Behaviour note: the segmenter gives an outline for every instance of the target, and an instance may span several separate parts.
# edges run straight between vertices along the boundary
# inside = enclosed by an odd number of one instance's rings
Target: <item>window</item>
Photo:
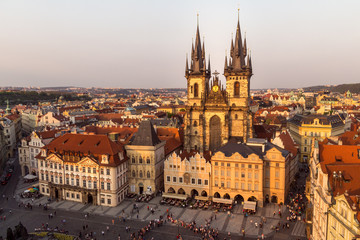
[[[75,197],[74,193],[71,193],[71,198],[74,198]]]
[[[107,199],[107,203],[110,204],[111,204],[111,199]]]
[[[86,168],[84,167],[82,167],[82,172],[86,173],[84,172],[86,172]]]
[[[248,168],[251,169],[252,167],[251,163],[250,165],[249,163]]]
[[[90,181],[88,181],[88,188],[91,188],[92,182]]]
[[[227,167],[230,167],[230,163],[227,163]]]
[[[72,164],[70,167],[71,172],[72,171],[74,171],[74,168]]]
[[[204,180],[204,185],[208,185],[208,180]]]
[[[258,169],[260,167],[257,165],[255,165],[255,169]]]
[[[170,176],[167,176],[167,182],[170,182],[171,179]]]
[[[135,163],[135,157],[133,155],[132,157],[131,160],[132,158],[132,163]]]
[[[235,167],[238,168],[239,166],[238,162],[237,164],[236,162]]]
[[[86,180],[83,180],[83,187],[86,187]]]
[[[59,164],[59,170],[63,169],[61,168],[61,164]]]
[[[307,139],[305,139],[304,142],[305,145],[307,145]]]
[[[103,203],[105,203],[105,199],[103,198],[101,198],[101,203],[105,204]]]
[[[194,96],[195,98],[198,97],[198,85],[196,82],[194,85]]]
[[[143,160],[141,156],[139,156],[139,163],[142,164]]]
[[[307,147],[304,147],[304,152],[307,152]]]
[[[69,185],[69,178],[66,178],[66,184]]]
[[[265,173],[265,177],[270,177],[270,169],[266,169]]]
[[[218,170],[215,170],[214,175],[217,176],[218,174]]]
[[[76,194],[76,198],[79,199],[80,199],[80,194]]]
[[[276,163],[276,167],[279,167],[279,163]]]
[[[222,183],[221,181],[221,187],[224,187],[225,186],[223,181]]]
[[[52,183],[53,181],[54,183],[54,178],[52,174],[50,178]]]
[[[235,120],[239,119],[238,118],[238,115],[236,113],[235,115]]]
[[[50,161],[50,168],[53,168],[53,165]]]
[[[47,173],[46,176],[46,181],[49,181],[49,177]]]
[[[241,174],[241,178],[245,178],[245,173],[243,171]]]
[[[68,193],[67,191],[66,195],[69,199],[70,196],[69,191]]]
[[[278,178],[279,178],[279,174],[280,176],[279,171],[275,171],[275,177]]]
[[[256,172],[254,175],[254,178],[256,179],[260,178],[257,176],[260,175]]]
[[[237,170],[235,173],[235,177],[238,178],[239,176],[239,172]]]
[[[198,179],[198,185],[201,185],[202,184],[202,180],[200,179]]]
[[[107,183],[107,190],[110,190],[110,183]]]
[[[230,171],[228,169],[227,174],[227,176],[230,177]]]
[[[224,166],[224,163],[221,163],[221,166]]]
[[[101,189],[105,189],[104,184],[104,182],[101,182]]]
[[[93,184],[94,189],[97,189],[97,181],[94,181]]]
[[[237,80],[234,84],[234,96],[239,96],[240,94],[240,84]]]
[[[251,179],[252,177],[252,173],[250,171],[248,174],[248,178]]]
[[[95,175],[96,172],[96,168],[93,168],[93,172]]]
[[[181,177],[179,177],[179,183],[182,183],[183,182],[183,178]]]
[[[76,179],[76,186],[80,186],[80,184],[79,181],[80,183],[79,179]]]
[[[104,173],[104,169],[102,168],[100,170],[102,176]]]
[[[270,187],[270,183],[269,180],[266,180],[265,183],[265,187],[269,188]]]
[[[218,166],[218,162],[215,162],[215,166]]]
[[[146,159],[146,163],[149,164],[150,164],[150,158],[148,156]]]
[[[132,177],[135,177],[136,175],[134,169],[132,172]]]
[[[195,178],[192,178],[191,180],[192,184],[195,184]]]
[[[106,169],[106,174],[109,175],[110,175],[110,169],[108,169],[110,168]]]
[[[275,188],[278,189],[279,189],[279,182],[276,181],[275,184]]]
[[[245,183],[242,182],[241,185],[241,189],[244,190],[245,190]]]
[[[238,189],[239,189],[239,182],[236,182],[235,184],[235,188]]]
[[[150,178],[150,171],[147,171],[147,178]]]
[[[221,170],[221,176],[224,176],[224,170]]]
[[[175,177],[173,177],[173,182],[177,182],[177,178]]]
[[[218,187],[218,180],[215,180],[215,186]]]
[[[254,190],[258,191],[259,189],[259,185],[258,184],[254,184]]]
[[[248,183],[248,190],[252,190],[252,184],[250,183]]]
[[[143,176],[142,170],[140,170],[139,175],[140,178],[144,177]]]
[[[241,167],[244,168],[245,168],[245,164],[241,164]]]

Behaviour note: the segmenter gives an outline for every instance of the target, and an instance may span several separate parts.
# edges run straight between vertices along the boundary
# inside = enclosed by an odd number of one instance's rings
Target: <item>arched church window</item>
[[[235,115],[235,119],[238,119],[238,115],[236,113]]]
[[[150,171],[147,171],[147,178],[150,178]]]
[[[132,163],[135,163],[135,156],[133,154],[132,159]]]
[[[197,135],[197,133],[199,132],[195,131],[195,135]]]
[[[132,172],[132,177],[135,177],[136,175],[134,169]]]
[[[194,127],[197,127],[197,121],[194,121]]]
[[[234,85],[234,96],[239,96],[240,94],[240,83],[239,82],[235,82]]]
[[[198,85],[196,82],[194,85],[194,97],[198,97]]]
[[[191,86],[191,93],[193,93],[193,86]]]
[[[139,156],[139,162],[141,165],[143,161],[142,156]]]
[[[146,163],[149,164],[150,164],[150,159],[149,155],[146,159]]]
[[[142,170],[140,170],[139,175],[140,179],[141,178],[143,177]]]

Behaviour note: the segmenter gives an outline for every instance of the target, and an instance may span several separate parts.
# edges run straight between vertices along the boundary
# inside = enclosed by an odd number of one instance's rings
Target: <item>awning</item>
[[[37,176],[31,174],[29,174],[23,177],[25,178],[23,179],[32,180],[37,178]]]
[[[243,207],[243,209],[250,210],[251,210],[255,211],[256,209],[256,204],[258,203],[251,201],[245,201]]]
[[[215,198],[215,196],[212,200],[214,201],[212,202],[221,203],[228,204],[232,204],[233,202],[233,200],[231,199]]]
[[[186,195],[182,194],[168,193],[164,193],[163,192],[162,197],[167,198],[171,198],[175,199],[186,200],[188,197],[189,199],[189,195],[185,194]]]
[[[209,200],[209,197],[199,196],[195,196],[196,201],[197,200],[201,200],[205,201]]]

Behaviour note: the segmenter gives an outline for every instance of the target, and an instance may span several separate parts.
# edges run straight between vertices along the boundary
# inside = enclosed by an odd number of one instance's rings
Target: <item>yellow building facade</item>
[[[336,196],[334,199],[336,203],[329,208],[328,215],[328,224],[327,228],[328,230],[327,239],[332,240],[354,240],[360,238],[360,227],[359,220],[360,216],[359,209],[359,196],[350,196],[346,191],[344,194]]]
[[[291,160],[289,152],[261,139],[249,139],[246,144],[230,142],[219,149],[211,158],[212,169],[211,176],[211,193],[214,198],[218,198],[231,199],[238,202],[249,200],[250,201],[257,201],[259,206],[263,206],[264,202],[284,203],[291,184],[289,175]]]
[[[312,142],[315,140],[313,139],[321,141],[328,137],[341,135],[345,131],[346,127],[347,117],[343,114],[338,114],[334,115],[296,115],[288,121],[287,125],[291,135],[299,146],[300,158],[299,160],[303,162],[308,161],[310,157]]]

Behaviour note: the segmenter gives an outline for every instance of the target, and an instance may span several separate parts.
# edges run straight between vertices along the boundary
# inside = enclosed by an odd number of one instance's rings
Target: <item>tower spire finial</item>
[[[199,12],[197,12],[197,26],[199,29]]]

